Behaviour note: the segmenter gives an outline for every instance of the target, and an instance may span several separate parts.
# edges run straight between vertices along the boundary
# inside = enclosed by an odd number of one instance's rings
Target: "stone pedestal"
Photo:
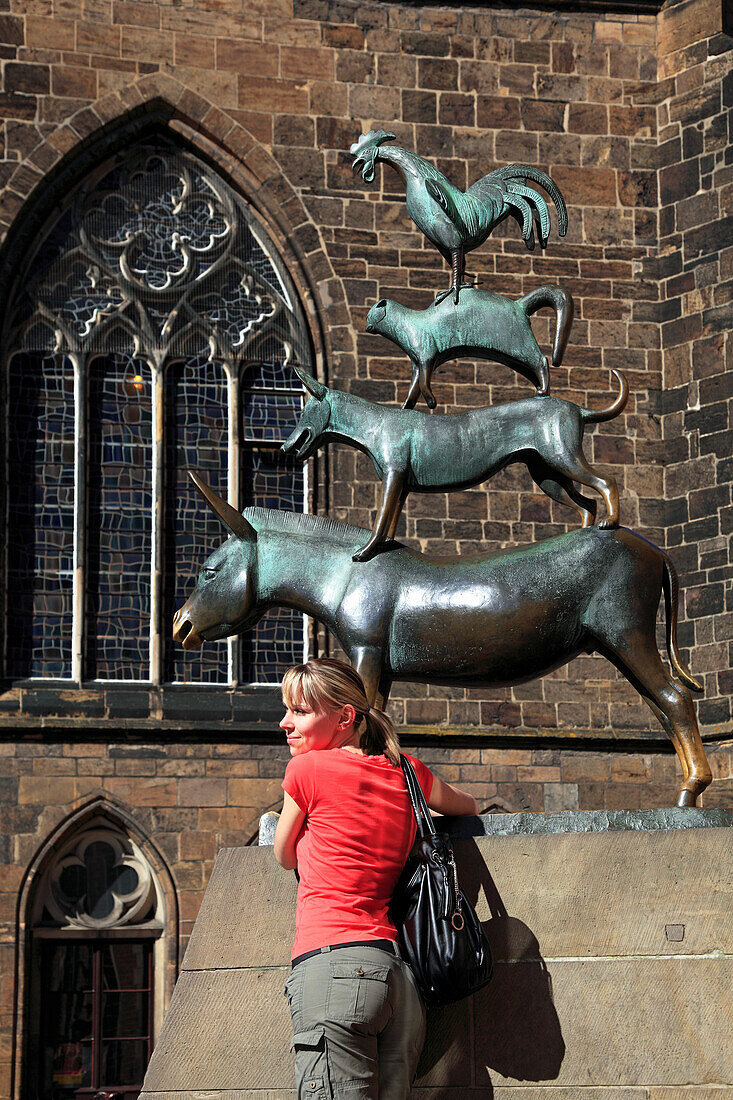
[[[733,814],[725,810],[499,815],[455,822],[456,850],[462,884],[486,926],[495,956],[495,978],[476,998],[432,1012],[414,1096],[426,1100],[466,1100],[471,1097],[509,1100],[733,1100]],[[199,915],[167,1017],[146,1076],[143,1094],[149,1100],[241,1100],[284,1100],[293,1096],[289,1017],[281,992],[288,971],[296,886],[293,874],[278,868],[268,847],[221,850]]]

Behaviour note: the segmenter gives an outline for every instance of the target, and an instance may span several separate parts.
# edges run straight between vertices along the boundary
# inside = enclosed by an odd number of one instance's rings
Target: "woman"
[[[292,755],[283,780],[284,806],[275,834],[275,857],[284,868],[298,870],[299,883],[292,971],[285,988],[293,1022],[298,1097],[346,1097],[350,1100],[403,1100],[408,1097],[424,1038],[425,1010],[408,966],[400,957],[397,932],[387,913],[392,892],[414,840],[416,826],[399,761],[399,746],[391,721],[383,712],[369,707],[362,678],[348,665],[336,660],[320,659],[289,669],[283,680],[282,690],[286,713],[281,723]],[[476,814],[476,799],[437,778],[417,760],[409,756],[430,807],[443,814]]]

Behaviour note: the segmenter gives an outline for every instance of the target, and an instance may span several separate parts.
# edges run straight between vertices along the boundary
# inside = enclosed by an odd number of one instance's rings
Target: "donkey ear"
[[[326,387],[306,372],[297,366],[293,364],[293,368],[308,392],[321,402],[326,396],[328,391]]]
[[[257,534],[255,529],[243,515],[225,501],[200,479],[193,471],[189,470],[189,475],[201,494],[215,513],[234,536],[246,541],[256,541]]]

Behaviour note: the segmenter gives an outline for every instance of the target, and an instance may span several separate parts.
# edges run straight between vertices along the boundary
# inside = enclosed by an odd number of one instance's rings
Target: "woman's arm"
[[[295,849],[296,842],[304,823],[305,813],[288,793],[284,791],[284,800],[283,809],[276,828],[274,842],[274,850],[275,858],[282,867],[289,870],[296,868],[297,864]]]
[[[474,797],[435,776],[428,804],[429,808],[445,815],[475,815],[479,813],[479,807]]]

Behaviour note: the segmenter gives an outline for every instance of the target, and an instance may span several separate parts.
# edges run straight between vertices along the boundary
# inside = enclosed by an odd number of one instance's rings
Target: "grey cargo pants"
[[[324,952],[303,961],[294,968],[284,988],[293,1023],[296,1079],[298,1100],[308,1097],[327,1100],[407,1100],[425,1035],[425,1010],[407,963],[382,949],[361,946]]]

